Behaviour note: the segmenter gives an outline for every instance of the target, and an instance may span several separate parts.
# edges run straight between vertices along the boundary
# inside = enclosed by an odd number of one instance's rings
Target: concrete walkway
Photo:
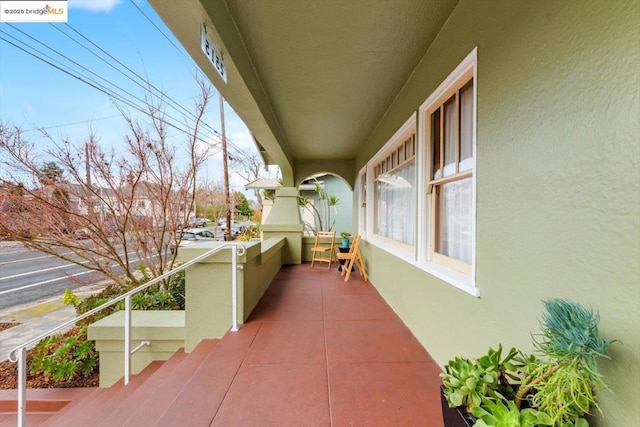
[[[74,306],[65,306],[62,301],[62,294],[58,297],[0,311],[0,323],[13,322],[21,324],[0,332],[0,362],[8,360],[8,353],[14,348],[54,328],[63,323],[76,317]],[[74,293],[83,299],[102,290],[107,284],[96,284],[78,288]],[[34,348],[35,344],[29,347]]]

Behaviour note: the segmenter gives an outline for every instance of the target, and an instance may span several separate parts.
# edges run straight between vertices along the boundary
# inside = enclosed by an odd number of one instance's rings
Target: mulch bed
[[[99,387],[99,373],[97,372],[90,376],[85,378],[76,378],[66,381],[54,381],[51,376],[41,373],[34,375],[27,373],[27,388],[58,388],[95,387]],[[0,390],[17,389],[18,362],[6,361],[0,362]],[[35,352],[35,348],[26,351],[26,365],[30,366],[32,358]],[[67,334],[73,333],[68,331]]]
[[[0,322],[0,332],[15,326],[17,326],[21,323],[11,322]]]
[[[99,387],[99,376],[97,372],[93,375],[86,378],[82,378],[61,382],[55,382],[50,376],[42,374],[33,376],[29,374],[27,376],[27,388],[60,388],[83,387]],[[17,364],[9,361],[0,362],[0,389],[17,389],[17,373],[18,369]],[[27,365],[29,365],[30,360],[34,352],[33,350],[27,350]]]

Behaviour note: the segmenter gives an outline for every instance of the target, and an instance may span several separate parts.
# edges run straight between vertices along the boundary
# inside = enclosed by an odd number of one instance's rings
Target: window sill
[[[475,297],[480,297],[479,289],[475,287],[473,278],[450,268],[434,262],[422,262],[418,263],[414,263],[417,267],[432,275],[457,288]]]
[[[475,286],[473,277],[464,274],[449,267],[433,262],[417,262],[412,252],[398,250],[398,245],[391,245],[384,241],[375,238],[365,240],[369,243],[408,263],[445,282],[475,297],[480,297],[479,289]]]

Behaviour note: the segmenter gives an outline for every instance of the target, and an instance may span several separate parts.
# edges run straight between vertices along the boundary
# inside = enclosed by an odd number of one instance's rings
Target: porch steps
[[[70,388],[66,389],[39,389],[29,390],[29,400],[27,403],[27,419],[30,425],[39,425],[55,413],[75,400],[81,399],[86,392],[86,389],[76,388]],[[17,423],[17,390],[0,390],[0,426],[4,427],[7,426],[15,427]]]
[[[154,374],[163,372],[168,368],[170,369],[172,364],[176,363],[176,359],[181,360],[181,356],[178,352],[165,362],[158,361],[153,362],[137,375],[132,375],[128,385],[125,388],[123,379],[119,381],[109,388],[97,388],[85,398],[78,401],[60,411],[49,419],[44,425],[49,426],[54,426],[61,425],[68,426],[95,425],[99,420],[98,415],[103,408],[110,404],[114,404],[120,402],[155,376]]]
[[[49,389],[31,389],[27,391],[27,407],[26,424],[30,427],[48,425],[62,412],[73,415],[74,408],[81,403],[86,404],[92,401],[100,401],[106,399],[115,394],[122,388],[123,384],[122,380],[107,389],[93,388]],[[17,397],[16,392],[12,390],[12,397],[0,400],[0,427],[15,427],[17,423]],[[141,384],[161,366],[164,362],[154,362],[139,374],[131,377],[130,386],[135,388]]]
[[[102,420],[99,425],[109,426],[120,425],[133,425],[138,426],[147,425],[149,420],[157,414],[162,414],[184,387],[187,379],[193,376],[202,363],[217,345],[219,340],[208,339],[201,341],[189,355],[182,350],[178,351],[183,355],[180,363],[158,372],[141,387],[132,393],[123,393],[125,399],[116,405],[108,405],[106,409],[108,414]]]
[[[134,414],[126,419],[125,426],[135,427],[140,426],[163,426],[172,427],[181,425],[202,426],[210,426],[246,356],[259,328],[259,324],[245,324],[239,331],[226,333],[218,344],[207,356],[189,379],[184,378],[172,387],[181,389],[164,411],[149,412],[140,417]],[[145,402],[145,406],[153,403],[153,396]]]
[[[158,411],[163,412],[179,393],[187,380],[193,376],[203,361],[216,346],[218,340],[203,340],[189,355],[181,349],[165,362],[154,362],[138,375],[134,376],[128,386],[124,387],[121,381],[106,389],[95,389],[86,397],[64,408],[45,421],[42,426],[53,427],[62,426],[67,427],[92,425],[97,426],[109,426],[130,424],[134,419],[141,418],[142,422],[134,423],[141,426]]]

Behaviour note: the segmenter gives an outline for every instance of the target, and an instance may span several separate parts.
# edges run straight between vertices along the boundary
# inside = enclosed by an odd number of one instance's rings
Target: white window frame
[[[416,128],[416,115],[412,114],[405,122],[367,164],[366,173],[367,185],[368,191],[366,197],[366,206],[368,206],[366,217],[367,240],[379,247],[395,254],[401,258],[411,262],[415,262],[415,247],[418,242],[414,245],[409,245],[375,233],[375,215],[374,210],[376,206],[374,190],[375,186],[375,178],[374,168],[393,151],[397,149],[398,144],[404,142],[406,135],[411,132],[415,133],[416,155],[414,160],[416,167],[416,185],[420,185],[420,179],[417,173],[418,165],[418,158],[417,153],[419,145],[417,129]],[[415,226],[419,223],[417,213]]]
[[[475,296],[479,296],[479,290],[475,285],[476,239],[476,219],[477,131],[477,47],[451,72],[451,73],[426,100],[419,108],[420,149],[419,153],[421,169],[419,172],[422,182],[420,206],[421,210],[421,224],[420,235],[425,237],[421,241],[418,250],[418,262],[426,271],[459,288]],[[430,130],[431,124],[427,113],[434,105],[438,105],[443,96],[466,83],[469,78],[473,78],[473,101],[474,109],[472,129],[473,162],[472,185],[472,251],[470,271],[466,274],[459,271],[444,263],[438,262],[440,258],[429,249],[433,231],[432,224],[428,221],[432,220],[430,198],[427,194],[426,184],[431,164]]]
[[[365,223],[359,226],[366,236],[367,242],[438,278],[447,283],[476,297],[481,296],[476,284],[476,223],[477,129],[477,48],[474,48],[464,59],[424,102],[416,113],[412,115],[367,164],[360,172],[359,179],[366,179],[367,191],[365,203]],[[473,210],[472,217],[472,258],[470,274],[463,273],[446,265],[439,263],[430,256],[429,245],[431,240],[430,207],[427,195],[427,175],[430,170],[429,162],[430,151],[428,146],[430,125],[426,119],[426,112],[435,102],[454,87],[460,85],[462,79],[471,74],[473,79],[473,101],[474,109],[472,131],[473,162],[472,201]],[[376,234],[374,228],[375,190],[374,167],[393,150],[400,140],[413,126],[415,130],[417,124],[415,161],[416,179],[416,239],[415,246],[410,246]]]
[[[359,172],[357,180],[356,187],[358,190],[358,232],[364,240],[367,238],[367,223],[368,225],[367,216],[367,188],[370,188],[367,181],[367,166],[365,165]]]

